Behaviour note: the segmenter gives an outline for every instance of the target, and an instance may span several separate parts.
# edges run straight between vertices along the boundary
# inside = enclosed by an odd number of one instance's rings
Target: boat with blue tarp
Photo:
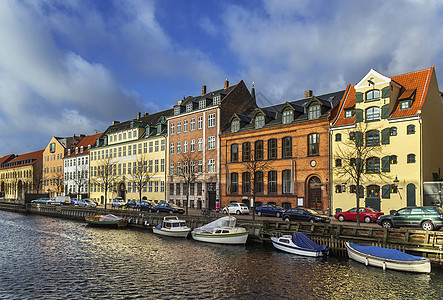
[[[277,249],[288,253],[305,256],[314,257],[320,257],[329,255],[329,248],[325,245],[321,245],[317,244],[310,239],[306,233],[302,232],[295,232],[291,235],[283,235],[279,237],[272,236],[271,239],[273,246]]]
[[[430,273],[431,269],[431,264],[429,259],[422,257],[411,255],[398,250],[374,246],[365,246],[346,242],[347,255],[352,259],[368,266],[382,267],[384,270],[389,269],[401,271],[424,273]]]

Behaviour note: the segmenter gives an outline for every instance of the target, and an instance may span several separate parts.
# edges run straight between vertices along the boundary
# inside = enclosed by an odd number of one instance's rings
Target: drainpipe
[[[329,200],[329,216],[332,216],[332,192],[332,179],[331,168],[331,164],[332,158],[331,160],[332,150],[332,132],[330,128],[329,131],[329,136],[328,155],[328,166],[329,184],[329,192],[328,196]]]
[[[422,169],[423,161],[423,147],[422,143],[423,125],[421,116],[419,116],[420,134],[420,175],[420,183],[419,181],[420,187],[420,206],[423,206],[423,167]]]

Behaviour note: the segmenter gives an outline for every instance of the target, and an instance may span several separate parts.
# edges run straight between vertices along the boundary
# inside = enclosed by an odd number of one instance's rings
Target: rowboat
[[[109,215],[97,215],[90,217],[85,217],[85,220],[88,224],[97,226],[112,227],[124,227],[128,224],[125,218],[116,216],[112,214],[107,214]]]
[[[195,229],[191,233],[192,237],[197,241],[219,244],[239,245],[243,245],[246,243],[248,236],[248,232],[245,228],[236,226],[236,218],[231,216],[225,216],[203,226]]]
[[[401,271],[424,273],[430,273],[431,269],[430,260],[425,258],[408,254],[398,250],[374,246],[363,246],[346,242],[346,247],[348,255],[351,259],[369,266],[381,267],[384,270],[389,269]]]
[[[156,234],[172,237],[187,237],[191,230],[192,229],[187,226],[185,221],[183,220],[178,219],[178,217],[174,216],[166,216],[168,217],[164,217],[163,221],[155,227],[153,227],[153,232]]]
[[[319,245],[314,242],[310,240],[306,233],[302,232],[295,232],[291,235],[284,235],[277,237],[272,236],[271,239],[273,246],[277,249],[288,253],[305,256],[312,257],[317,257],[326,256],[329,254],[329,250],[326,245]]]

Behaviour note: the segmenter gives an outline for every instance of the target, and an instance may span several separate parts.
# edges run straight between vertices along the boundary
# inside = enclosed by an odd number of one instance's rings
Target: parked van
[[[70,204],[70,198],[66,196],[57,196],[49,199],[48,204],[62,205],[63,204]]]

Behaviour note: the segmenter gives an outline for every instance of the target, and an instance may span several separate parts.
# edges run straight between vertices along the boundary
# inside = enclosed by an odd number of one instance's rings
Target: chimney
[[[202,96],[206,94],[206,85],[203,85],[202,88]]]
[[[229,87],[229,83],[228,79],[225,80],[224,89],[227,89]]]
[[[256,101],[255,88],[254,82],[252,82],[252,84],[251,95],[254,101]]]
[[[304,92],[305,98],[309,98],[312,97],[313,93],[313,91],[311,90],[307,90]]]
[[[140,119],[141,117],[141,112],[138,112],[137,115],[137,119]]]

